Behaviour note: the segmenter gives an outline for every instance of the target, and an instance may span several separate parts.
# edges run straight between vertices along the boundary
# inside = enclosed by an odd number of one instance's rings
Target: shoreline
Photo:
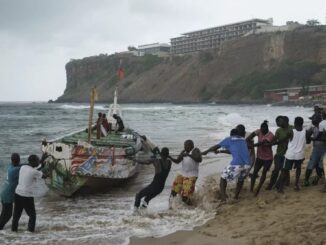
[[[311,101],[311,102],[304,103],[288,102],[273,102],[261,100],[262,101],[211,101],[191,102],[187,102],[157,101],[129,101],[131,102],[125,101],[119,102],[120,105],[129,104],[145,104],[143,105],[152,104],[160,104],[183,105],[209,105],[213,106],[217,105],[222,106],[231,106],[238,105],[242,106],[261,105],[266,105],[274,107],[274,106],[287,107],[298,107],[296,106],[309,108],[309,107],[313,108],[314,104],[318,103],[317,102],[315,103]],[[90,102],[84,101],[85,102],[63,101],[54,101],[52,102],[48,102],[46,103],[53,104],[87,104]],[[112,101],[97,101],[98,104],[108,104],[112,103]]]
[[[269,181],[269,174],[257,199],[249,191],[249,183],[247,179],[240,195],[240,201],[233,203],[229,203],[213,210],[217,211],[214,217],[201,226],[196,227],[190,231],[177,231],[165,236],[159,237],[148,237],[144,238],[130,237],[130,245],[151,244],[192,244],[196,245],[225,244],[315,244],[324,244],[326,241],[326,213],[325,204],[326,194],[320,192],[325,181],[321,180],[317,186],[302,187],[300,191],[293,190],[294,172],[292,169],[291,174],[291,185],[285,189],[285,194],[279,194],[275,190],[269,191],[265,190],[266,183]],[[304,177],[310,148],[306,155],[306,159],[303,165],[300,180],[301,184]],[[217,188],[209,190],[216,196],[218,195]],[[213,178],[217,178],[216,174]]]
[[[120,102],[119,105],[138,104],[148,105],[153,104],[160,104],[165,105],[163,104],[178,105],[196,105],[219,106],[233,106],[237,105],[242,106],[247,106],[264,105],[273,107],[277,106],[282,107],[295,107],[300,106],[307,108],[313,107],[315,103],[311,102],[312,103],[297,103],[291,102],[283,103],[274,103],[266,101],[229,101],[231,102],[223,101],[213,101],[191,102],[176,102],[162,101],[158,101],[140,102],[134,101],[132,102]],[[0,103],[5,104],[26,104],[28,103],[37,104],[83,104],[87,105],[90,103],[87,101],[78,101],[80,102],[74,101],[33,101],[0,101]],[[97,101],[97,104],[108,104],[112,103],[112,101]]]
[[[229,101],[225,100],[217,101],[212,100],[204,101],[170,101],[160,100],[140,101],[135,100],[137,101],[130,100],[130,101],[121,100],[120,99],[119,104],[167,104],[176,104],[176,105],[180,104],[184,105],[199,104],[206,104],[227,105],[262,105],[272,103],[264,100],[258,100],[238,101]],[[89,101],[74,101],[68,100],[58,101],[56,100],[51,102],[49,101],[46,103],[89,103]],[[100,100],[96,102],[99,103],[112,103],[112,101],[110,100]]]
[[[150,244],[195,244],[199,245],[218,244],[323,244],[326,240],[326,215],[324,201],[326,197],[324,193],[318,192],[322,188],[321,184],[317,186],[307,187],[296,193],[291,187],[286,188],[284,195],[276,193],[276,191],[262,191],[260,198],[254,198],[246,187],[239,202],[234,204],[228,204],[218,209],[215,216],[203,225],[195,228],[191,231],[177,231],[171,234],[161,237],[155,237],[139,238],[133,237],[129,240],[131,245]]]

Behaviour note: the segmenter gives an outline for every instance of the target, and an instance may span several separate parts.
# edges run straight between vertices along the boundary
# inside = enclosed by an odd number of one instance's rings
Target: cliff
[[[119,86],[119,102],[177,102],[236,101],[252,101],[263,100],[263,90],[297,85],[302,86],[326,83],[326,27],[302,27],[290,32],[281,32],[250,35],[237,40],[227,42],[217,50],[204,51],[190,55],[161,58],[151,55],[142,57],[115,55],[102,55],[90,57],[79,60],[73,60],[66,64],[67,85],[63,95],[57,99],[57,102],[85,102],[89,100],[89,92],[92,86],[96,85],[99,95],[99,101],[111,101],[115,85]],[[121,58],[125,72],[125,78],[118,82],[116,74],[119,64]]]

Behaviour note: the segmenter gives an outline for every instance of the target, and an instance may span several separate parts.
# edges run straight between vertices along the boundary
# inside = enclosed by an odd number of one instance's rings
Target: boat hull
[[[137,177],[138,172],[134,173],[136,174],[130,176],[129,178],[123,179],[102,178],[91,177],[87,177],[87,179],[84,185],[73,194],[77,195],[80,194],[85,195],[97,193],[106,193],[110,191],[114,188],[127,186],[131,180]]]
[[[81,140],[77,140],[83,134],[80,132],[76,135],[67,137],[53,142],[44,142],[42,147],[43,153],[47,156],[45,160],[45,172],[49,177],[46,182],[49,188],[61,195],[66,196],[70,196],[82,189],[86,189],[92,192],[104,191],[109,189],[114,186],[124,183],[136,175],[138,171],[136,157],[138,155],[147,158],[151,156],[151,149],[148,145],[148,141],[143,139],[137,134],[129,130],[128,134],[124,133],[119,135],[115,134],[109,138],[103,139],[99,141],[95,139],[89,144]]]

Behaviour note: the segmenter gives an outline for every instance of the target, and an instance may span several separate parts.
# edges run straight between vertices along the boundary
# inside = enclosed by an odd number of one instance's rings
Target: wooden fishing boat
[[[100,138],[96,137],[96,133],[92,133],[93,126],[91,122],[88,130],[82,130],[52,141],[43,140],[42,145],[42,151],[45,155],[44,170],[49,176],[46,181],[48,187],[61,195],[67,196],[71,196],[78,191],[87,189],[88,192],[94,192],[106,190],[110,188],[114,185],[119,185],[124,182],[135,176],[138,170],[137,165],[137,159],[151,158],[153,154],[154,145],[149,139],[139,134],[132,129],[126,128],[121,132],[115,132],[115,120],[112,115],[116,114],[122,116],[120,107],[117,103],[117,88],[114,95],[114,101],[109,108],[107,120],[113,125],[112,131]]]

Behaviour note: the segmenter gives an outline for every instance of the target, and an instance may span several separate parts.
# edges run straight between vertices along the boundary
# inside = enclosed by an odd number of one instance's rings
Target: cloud
[[[1,85],[0,100],[42,100],[55,99],[63,93],[66,84],[65,65],[71,58],[81,58],[102,53],[111,53],[124,50],[130,45],[138,45],[156,42],[169,42],[170,38],[178,36],[182,33],[252,18],[265,18],[274,17],[275,24],[284,24],[286,20],[296,20],[303,22],[311,18],[316,18],[323,22],[325,18],[324,4],[323,0],[312,0],[308,2],[290,0],[286,1],[246,0],[229,1],[225,0],[205,0],[201,1],[181,0],[91,0],[0,0],[0,87]]]

